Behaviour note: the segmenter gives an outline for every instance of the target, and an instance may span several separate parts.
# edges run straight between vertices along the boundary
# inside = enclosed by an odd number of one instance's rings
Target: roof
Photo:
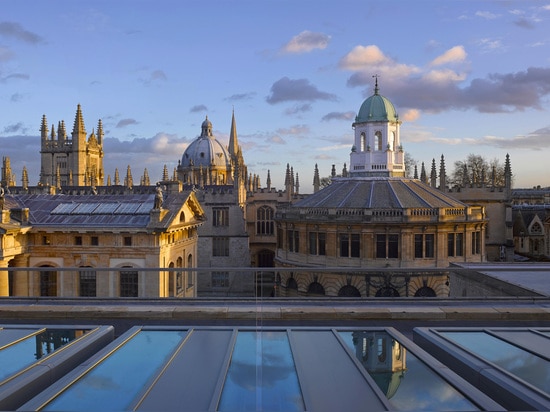
[[[377,89],[375,89],[375,94],[366,99],[362,104],[355,120],[356,123],[390,121],[394,122],[399,119],[394,106],[389,99],[379,94]]]
[[[9,195],[11,208],[29,208],[29,224],[35,227],[95,227],[144,228],[150,224],[150,212],[154,208],[155,194],[119,195],[57,195],[39,194],[37,195]],[[160,226],[168,226],[178,213],[183,205],[193,193],[187,192],[165,194],[163,200],[162,207],[165,212]],[[194,214],[202,214],[202,209],[195,200]]]
[[[330,185],[300,201],[294,203],[292,207],[343,208],[386,209],[432,208],[465,208],[467,205],[416,179],[392,177],[356,177],[352,178],[335,178]]]

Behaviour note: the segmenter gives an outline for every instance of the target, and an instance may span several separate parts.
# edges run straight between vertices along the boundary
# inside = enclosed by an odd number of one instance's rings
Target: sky
[[[433,159],[444,157],[448,176],[455,164],[473,154],[504,163],[506,154],[510,154],[514,187],[550,186],[550,29],[550,1],[488,1],[252,0],[105,0],[2,0],[0,18],[0,156],[9,158],[19,186],[24,165],[27,169],[31,186],[40,180],[40,124],[44,114],[50,127],[63,119],[70,135],[77,107],[81,103],[86,130],[90,134],[101,118],[104,126],[104,169],[113,180],[116,167],[123,177],[129,165],[135,182],[147,170],[152,182],[160,180],[165,164],[171,174],[189,144],[200,135],[200,127],[206,116],[212,122],[214,134],[223,144],[228,144],[232,112],[236,120],[238,137],[249,173],[258,175],[264,188],[269,169],[273,186],[282,190],[287,163],[298,176],[300,193],[311,193],[315,163],[322,177],[329,176],[333,164],[339,174],[348,159],[353,143],[352,123],[363,101],[374,93],[374,75],[378,75],[380,93],[393,103],[402,121],[401,140],[404,149],[419,166],[424,162],[429,173]]]

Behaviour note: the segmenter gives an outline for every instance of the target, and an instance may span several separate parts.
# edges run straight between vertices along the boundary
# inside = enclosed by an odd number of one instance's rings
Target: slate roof
[[[428,185],[423,183],[419,180],[395,177],[371,177],[355,178],[337,178],[327,187],[292,205],[297,208],[328,208],[381,209],[435,208],[465,208],[467,205]]]
[[[78,227],[97,228],[101,227],[118,228],[146,228],[150,221],[150,213],[154,206],[155,194],[117,195],[64,195],[33,194],[29,195],[9,195],[5,197],[10,208],[29,208],[29,224],[35,227]],[[189,191],[171,194],[165,194],[162,207],[167,211],[160,226],[167,226],[174,218],[190,195]]]

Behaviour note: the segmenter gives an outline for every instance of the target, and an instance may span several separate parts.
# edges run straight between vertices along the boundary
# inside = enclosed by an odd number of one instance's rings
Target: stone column
[[[9,278],[8,271],[3,269],[8,268],[8,262],[4,260],[0,260],[0,296],[9,296]]]

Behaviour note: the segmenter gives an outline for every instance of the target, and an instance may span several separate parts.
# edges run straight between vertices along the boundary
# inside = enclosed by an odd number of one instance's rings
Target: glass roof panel
[[[117,209],[120,204],[120,203],[116,202],[118,203],[102,203],[94,210],[94,214],[111,214]]]
[[[114,211],[114,214],[133,214],[137,211],[141,204],[142,203],[121,203],[118,208]]]
[[[74,203],[61,203],[54,208],[51,213],[54,214],[69,214],[80,204]]]
[[[386,396],[395,410],[404,411],[467,410],[479,410],[476,406],[417,357],[410,352],[399,342],[389,334],[383,331],[339,331],[340,336]]]

